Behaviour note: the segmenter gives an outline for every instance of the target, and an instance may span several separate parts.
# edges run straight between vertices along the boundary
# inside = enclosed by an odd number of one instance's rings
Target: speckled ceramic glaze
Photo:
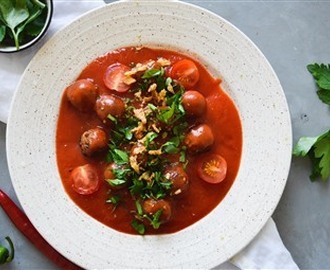
[[[291,159],[291,126],[287,103],[280,84],[270,65],[262,54],[250,40],[230,23],[210,12],[192,5],[174,1],[154,1],[150,2],[117,2],[88,13],[59,32],[39,51],[26,70],[15,95],[7,131],[7,150],[11,177],[20,202],[30,219],[43,236],[63,255],[85,268],[211,268],[227,260],[246,246],[261,229],[276,207],[285,186]],[[178,233],[158,236],[136,236],[120,233],[105,226],[87,215],[76,206],[64,191],[56,165],[55,132],[61,96],[65,87],[77,77],[80,72],[92,59],[109,51],[127,45],[142,45],[174,49],[193,56],[203,63],[215,75],[223,79],[222,86],[234,100],[240,113],[243,129],[243,152],[240,169],[237,178],[228,194],[218,207],[203,219]]]

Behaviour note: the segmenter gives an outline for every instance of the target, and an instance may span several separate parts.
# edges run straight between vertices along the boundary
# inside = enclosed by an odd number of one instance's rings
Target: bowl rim
[[[23,207],[43,236],[63,254],[75,262],[88,268],[124,267],[133,268],[140,264],[140,268],[166,268],[170,265],[176,268],[212,268],[227,260],[248,245],[266,223],[281,198],[287,179],[291,162],[292,128],[288,105],[280,82],[265,56],[248,37],[228,21],[218,15],[198,6],[179,1],[163,1],[159,3],[152,1],[119,1],[104,6],[83,16],[56,34],[38,53],[27,69],[15,94],[11,108],[20,108],[12,111],[8,120],[7,139],[7,157],[14,188]],[[159,41],[147,31],[143,38],[136,34],[136,29],[131,27],[127,33],[114,41],[108,37],[118,36],[118,27],[112,32],[106,30],[110,27],[98,27],[113,20],[111,26],[115,25],[115,18],[127,18],[126,27],[132,26],[130,16],[138,20],[132,23],[139,29],[149,26],[152,31],[156,30],[154,25],[150,25],[149,20],[142,24],[141,14],[150,16],[150,11],[157,11],[157,20],[160,12],[164,18],[168,18],[166,11],[171,4],[176,6],[172,23],[183,22],[181,30],[185,30],[193,15],[201,20],[195,31],[204,30],[207,24],[213,26],[209,32],[203,33],[210,38],[214,31],[221,31],[216,37],[221,41],[223,50],[217,51],[221,56],[221,60],[208,62],[213,52],[198,49],[188,42],[195,38],[196,31],[188,34],[180,49],[186,49],[187,54],[207,61],[201,61],[212,69],[224,65],[229,69],[222,73],[227,92],[233,94],[232,98],[240,102],[236,104],[247,112],[246,107],[257,108],[253,102],[260,106],[258,113],[266,122],[260,122],[273,130],[280,125],[282,129],[270,134],[284,140],[266,140],[276,154],[264,159],[258,159],[266,168],[271,167],[266,176],[270,176],[269,181],[264,181],[252,182],[255,173],[241,166],[239,175],[221,205],[199,222],[175,234],[147,237],[124,235],[106,228],[80,211],[72,201],[53,192],[51,198],[38,195],[45,190],[60,190],[62,184],[55,181],[40,182],[45,178],[40,177],[40,170],[33,170],[31,159],[40,155],[44,158],[43,171],[47,172],[48,167],[52,167],[53,157],[43,153],[45,149],[53,149],[52,135],[40,133],[46,137],[38,138],[39,151],[35,149],[35,143],[26,143],[27,133],[23,134],[28,121],[35,119],[35,131],[39,126],[43,130],[44,124],[53,125],[55,106],[49,108],[50,112],[46,114],[41,114],[40,103],[30,104],[22,94],[29,94],[28,99],[35,100],[41,97],[46,100],[42,108],[48,108],[52,96],[46,95],[35,82],[41,83],[38,75],[57,64],[60,72],[51,76],[51,80],[43,80],[41,86],[47,87],[54,96],[58,95],[54,88],[49,87],[55,82],[63,85],[81,70],[80,66],[106,47],[108,49],[136,38],[135,43],[159,45]],[[257,157],[248,150],[252,143],[260,144],[264,139],[258,132],[251,114],[241,119],[254,129],[244,131],[249,141],[243,148],[253,160]],[[23,191],[29,184],[16,174],[22,169],[29,167],[27,179],[39,180],[32,195]],[[93,229],[87,242],[85,237],[77,238],[75,244],[60,240],[64,237],[72,237],[72,231],[81,232],[81,227],[86,231]],[[95,51],[91,52],[86,37],[80,35],[80,30],[87,26],[90,40],[104,32],[105,40],[93,43]],[[139,260],[125,260],[121,252],[126,247],[139,247],[134,251],[140,255]],[[165,31],[168,41],[164,44],[163,33],[159,31],[156,37],[162,40],[161,45],[170,45],[177,47],[177,34],[171,35]],[[53,209],[62,211],[55,219],[61,222],[61,238],[53,232],[58,230],[56,222],[49,224],[49,216],[54,214]],[[257,91],[251,86],[242,88],[232,79],[259,83]],[[229,76],[235,65],[247,63],[241,66],[248,74],[243,76],[235,70],[235,76]],[[95,249],[82,249],[96,237],[100,245]],[[247,52],[246,57],[238,58],[234,62],[227,61],[237,56],[242,45]],[[100,256],[111,249],[111,244],[121,244],[113,247],[117,257],[112,255],[110,261],[108,252],[100,262]],[[272,107],[271,116],[276,125],[272,127],[268,118],[261,112],[267,112]],[[252,64],[258,70],[250,69],[250,62],[256,55],[259,65]],[[62,66],[61,58],[71,59],[72,66]],[[230,222],[236,212],[241,216],[243,220],[236,220],[234,224]],[[252,184],[248,190],[242,190],[247,178]],[[49,179],[57,178],[58,172],[52,171],[51,175],[46,174]],[[61,38],[74,36],[74,40],[66,38],[64,43],[56,43]],[[196,260],[177,260],[179,254],[181,258],[191,258],[192,253]],[[127,12],[127,7],[133,3],[135,11]],[[36,202],[44,206],[44,210],[32,206]],[[79,57],[69,54],[72,50],[79,51]],[[260,104],[259,92],[263,93],[264,101]],[[159,251],[153,249],[155,241],[160,246]],[[207,224],[218,224],[211,231]],[[253,101],[243,99],[245,95],[253,97]],[[79,217],[72,223],[72,213]],[[64,53],[63,49],[69,44],[70,50]],[[262,204],[254,198],[265,198]],[[208,233],[207,237],[199,237],[204,231]],[[216,219],[218,215],[226,216],[226,219]],[[237,200],[237,195],[244,196],[243,200]],[[264,157],[270,150],[260,152]],[[247,160],[242,154],[241,164]],[[21,162],[12,162],[19,156]],[[262,188],[261,192],[256,192],[255,187]],[[61,54],[52,55],[54,49]],[[203,46],[209,48],[208,43],[204,41]],[[285,150],[286,157],[279,156]],[[251,72],[255,72],[254,77],[248,76]],[[22,162],[22,153],[27,163]],[[98,22],[91,25],[91,19]],[[212,38],[214,47],[217,40]],[[60,207],[70,205],[70,209]],[[233,204],[235,212],[229,208]],[[172,247],[175,240],[177,248]],[[34,118],[38,114],[43,118]],[[82,259],[82,254],[89,259]],[[109,17],[110,10],[114,16]],[[225,47],[231,39],[230,46]],[[52,203],[55,199],[59,205]],[[20,135],[22,140],[16,140]],[[275,168],[270,164],[277,164]],[[223,226],[219,229],[219,222]],[[95,267],[101,263],[102,267]],[[224,38],[219,36],[225,33]],[[265,72],[266,77],[261,76]],[[151,259],[157,257],[157,261]]]
[[[47,13],[47,15],[45,23],[41,31],[38,36],[31,40],[27,43],[23,44],[17,50],[15,46],[4,46],[2,47],[0,43],[0,53],[9,53],[7,54],[19,52],[31,47],[32,46],[42,39],[42,38],[46,33],[49,27],[52,20],[53,15],[53,11],[54,7],[53,0],[45,0],[45,4],[46,3],[48,8]]]

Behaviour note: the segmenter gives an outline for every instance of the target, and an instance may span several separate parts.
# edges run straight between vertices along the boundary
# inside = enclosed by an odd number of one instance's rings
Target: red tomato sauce
[[[103,81],[103,74],[111,63],[119,62],[129,66],[131,62],[139,63],[159,57],[164,57],[174,63],[179,60],[188,58],[194,61],[200,71],[200,77],[194,88],[205,96],[207,107],[206,113],[197,120],[209,125],[213,131],[215,141],[208,153],[220,154],[226,159],[228,168],[225,180],[218,184],[210,184],[200,179],[197,174],[198,156],[193,155],[188,157],[187,173],[189,178],[189,190],[179,197],[172,200],[172,219],[158,229],[148,229],[147,234],[164,234],[177,232],[191,225],[204,217],[209,213],[223,200],[233,183],[239,169],[242,147],[242,129],[239,114],[232,100],[219,86],[221,80],[212,77],[202,64],[191,58],[177,52],[161,49],[144,48],[140,49],[129,47],[113,51],[99,57],[86,66],[77,79],[92,78],[99,88],[99,93],[110,93]],[[100,222],[118,231],[131,234],[137,234],[130,224],[132,217],[130,213],[134,203],[131,198],[129,191],[123,191],[121,195],[124,202],[116,207],[106,202],[109,195],[109,184],[103,180],[98,191],[90,195],[80,195],[73,190],[70,175],[71,171],[77,166],[88,163],[93,164],[98,168],[101,177],[106,163],[104,154],[91,158],[84,156],[81,152],[79,145],[80,136],[84,131],[103,124],[94,113],[80,113],[69,102],[67,96],[63,95],[60,107],[56,133],[56,143],[57,163],[64,188],[72,200],[85,212]],[[126,93],[116,93],[116,95],[125,97]]]

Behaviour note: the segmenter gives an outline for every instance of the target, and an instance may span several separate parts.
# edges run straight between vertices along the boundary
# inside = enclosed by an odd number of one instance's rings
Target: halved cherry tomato
[[[221,156],[217,154],[206,154],[201,157],[201,158],[197,168],[197,173],[200,178],[209,183],[216,184],[221,182],[225,179],[227,171],[227,163],[225,159]]]
[[[125,77],[124,73],[130,70],[131,69],[127,66],[123,64],[119,63],[114,63],[108,67],[104,75],[103,80],[107,88],[120,92],[125,92],[129,90],[130,86],[124,83],[124,79]]]
[[[99,189],[100,184],[100,180],[96,169],[93,165],[89,164],[84,164],[86,165],[76,167],[71,173],[71,177],[72,185],[73,189],[78,193],[82,195],[87,195],[91,194],[95,192]]]
[[[170,77],[173,79],[177,80],[185,89],[189,89],[191,88],[198,82],[199,78],[199,72],[197,67],[193,61],[187,59],[183,59],[175,63],[170,70]]]

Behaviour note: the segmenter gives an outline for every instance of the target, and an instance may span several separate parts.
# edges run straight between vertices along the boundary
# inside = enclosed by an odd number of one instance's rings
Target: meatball
[[[117,118],[121,117],[124,113],[125,111],[125,104],[122,99],[114,95],[102,95],[96,100],[96,104],[95,109],[98,116],[104,123],[109,123],[108,115],[110,115],[113,117]]]
[[[186,112],[187,116],[192,116],[196,117],[201,116],[205,112],[206,106],[206,101],[203,95],[197,91],[189,90],[191,91],[186,91],[183,95],[182,100],[182,104]]]
[[[143,210],[147,215],[152,216],[156,214],[159,210],[162,210],[162,212],[159,218],[160,225],[161,224],[168,222],[171,218],[172,212],[170,203],[167,201],[162,199],[158,200],[152,199],[148,199],[144,201],[142,206],[143,208]]]
[[[164,175],[166,179],[167,179],[172,183],[170,195],[178,195],[186,191],[187,190],[189,181],[188,180],[188,176],[184,169],[183,169],[182,165],[175,165],[168,168],[164,171]]]
[[[209,148],[214,142],[214,138],[213,133],[211,129],[208,125],[204,124],[201,124],[197,126],[192,128],[186,135],[184,141],[185,145],[187,146],[189,151],[194,152],[200,152],[205,150]]]
[[[80,147],[83,154],[87,156],[91,156],[95,153],[107,149],[108,143],[108,139],[106,133],[103,129],[99,128],[93,128],[83,133],[80,140]]]
[[[116,164],[117,163],[109,163],[106,167],[104,171],[104,178],[106,181],[113,180],[117,178],[115,171],[116,170],[124,170],[125,168],[125,166]],[[110,185],[112,189],[117,190],[121,189],[126,186],[127,186],[127,184],[126,182],[122,183],[113,183],[109,182]]]
[[[89,79],[81,79],[76,81],[69,86],[67,87],[66,92],[68,99],[73,106],[77,109],[83,112],[88,112],[93,110],[97,97],[98,93],[98,89],[97,85],[93,83],[93,80]]]

